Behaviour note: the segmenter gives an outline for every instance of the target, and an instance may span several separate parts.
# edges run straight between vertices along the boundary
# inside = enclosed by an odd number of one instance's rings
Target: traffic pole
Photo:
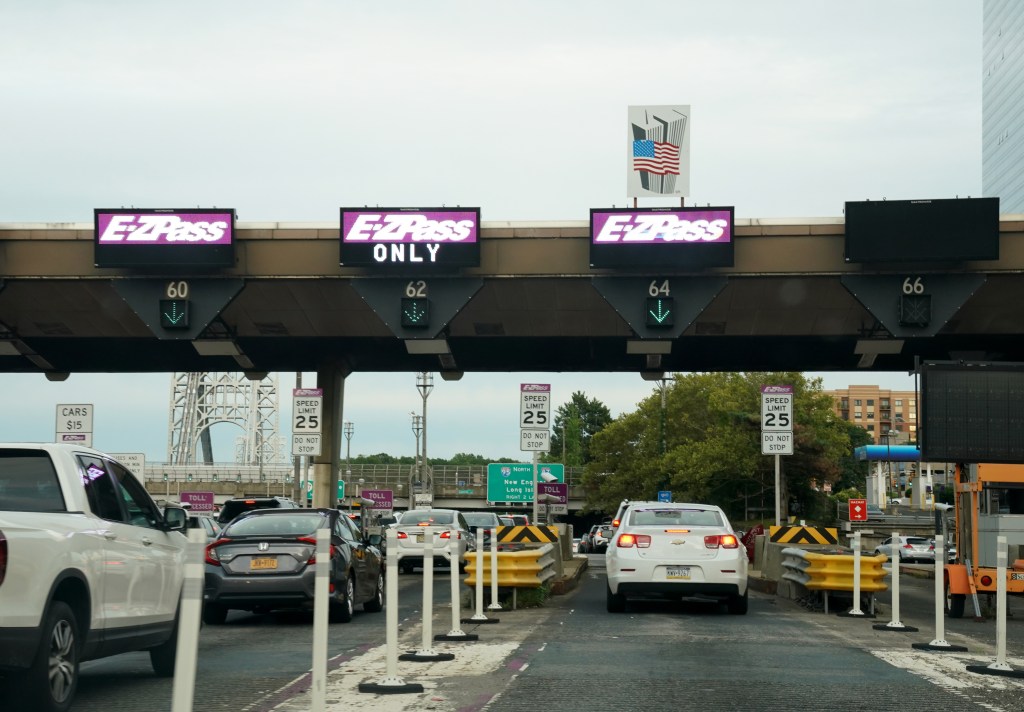
[[[463,632],[459,626],[460,622],[461,590],[459,572],[461,561],[459,554],[461,532],[453,526],[450,532],[449,547],[451,594],[451,612],[452,626],[447,634],[434,636],[434,641],[473,641],[478,640],[478,635]]]
[[[434,548],[433,543],[434,535],[441,529],[429,526],[424,528],[423,571],[422,624],[422,639],[421,648],[417,651],[399,656],[400,660],[421,662],[454,660],[454,654],[437,652],[432,646],[433,573],[434,564],[433,559]]]
[[[898,547],[899,537],[898,532],[892,532],[892,539],[893,543],[890,552],[894,546],[896,552],[895,557],[891,561],[892,599],[891,603],[892,615],[890,622],[886,624],[873,625],[873,629],[882,630],[904,632],[916,632],[918,628],[904,625],[900,620],[900,595],[899,590],[900,562],[901,560]]]
[[[967,652],[966,646],[952,645],[945,640],[944,623],[944,569],[945,555],[944,536],[939,534],[935,536],[934,604],[935,612],[935,638],[929,643],[914,643],[911,647],[915,649],[952,652]]]
[[[1007,540],[1006,536],[997,536],[997,569],[996,573],[997,589],[996,593],[997,609],[996,629],[997,637],[996,650],[996,661],[985,667],[972,665],[967,665],[967,670],[976,673],[997,675],[1024,679],[1024,670],[1017,670],[1011,667],[1006,661],[1007,630],[1006,626],[1007,608],[1007,570],[1008,559]]]
[[[866,614],[860,609],[861,589],[861,532],[858,531],[853,534],[853,574],[854,578],[853,587],[853,599],[851,608],[848,612],[837,614],[845,617],[857,617],[872,618],[875,616]],[[825,594],[826,598],[828,594],[826,590]]]
[[[329,603],[329,577],[330,563],[329,552],[330,530],[325,527],[316,530],[314,601],[312,678],[311,693],[311,712],[324,712],[326,704],[326,690],[328,643]]]
[[[476,623],[483,624],[500,622],[498,618],[488,618],[483,611],[484,583],[484,557],[487,549],[480,547],[479,543],[484,540],[484,528],[477,528],[476,537],[478,543],[475,559],[476,582],[475,587],[475,613],[470,619],[463,619],[461,623]],[[492,541],[497,538],[497,531],[491,529]]]
[[[190,712],[193,708],[198,645],[203,597],[204,563],[206,536],[205,529],[189,529],[177,633],[175,667],[172,692],[172,712]]]
[[[397,664],[398,660],[398,579],[397,532],[389,527],[385,534],[386,550],[386,662],[385,677],[375,683],[362,683],[358,685],[359,692],[382,694],[411,693],[420,693],[424,691],[423,684],[407,683],[398,674]]]
[[[495,533],[491,540],[490,565],[491,563],[491,602],[488,607],[489,610],[503,610],[499,601],[498,590],[498,538],[495,531]]]

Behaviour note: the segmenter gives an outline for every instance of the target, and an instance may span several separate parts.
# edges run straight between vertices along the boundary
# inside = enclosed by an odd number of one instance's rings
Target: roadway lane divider
[[[189,529],[177,626],[177,634],[174,675],[172,691],[172,712],[190,712],[193,708],[199,637],[203,600],[204,570],[204,557],[207,538],[205,530],[201,528]]]
[[[890,566],[892,583],[891,606],[891,621],[887,624],[879,624],[872,627],[877,630],[883,630],[905,632],[918,632],[917,628],[903,624],[900,619],[900,571],[901,557],[899,549],[895,549],[896,555]],[[891,542],[900,542],[898,532],[893,531]],[[895,544],[889,550],[894,551]]]
[[[996,660],[988,666],[968,665],[967,670],[974,673],[1003,676],[1024,679],[1024,670],[1016,670],[1006,662],[1007,628],[1007,591],[1008,557],[1007,538],[1004,534],[997,537],[997,564],[996,571],[997,583],[996,597],[997,605],[996,628]]]
[[[911,647],[915,649],[951,652],[968,652],[968,647],[951,644],[945,640],[944,621],[945,616],[944,595],[944,564],[946,559],[943,534],[936,534],[934,542],[935,559],[934,566],[934,597],[935,619],[935,638],[929,643],[914,643]]]
[[[423,527],[424,546],[423,553],[423,591],[421,611],[422,621],[422,642],[419,650],[400,655],[399,659],[405,661],[423,662],[438,661],[450,661],[455,659],[454,654],[439,652],[432,647],[433,574],[433,566],[434,551],[433,542],[435,533],[446,530],[443,527]]]
[[[475,641],[479,639],[478,635],[464,632],[459,628],[461,599],[460,592],[460,570],[461,564],[459,538],[462,534],[454,527],[450,531],[449,548],[451,595],[451,610],[452,626],[448,633],[434,636],[434,641]]]
[[[460,620],[464,623],[474,623],[481,624],[498,623],[500,619],[496,618],[488,618],[483,611],[484,585],[484,577],[483,573],[484,559],[483,551],[480,550],[482,555],[475,557],[476,571],[475,601],[476,611],[472,617]],[[491,564],[496,570],[497,562],[496,554],[497,550],[497,537],[492,535],[491,544]],[[492,576],[493,584],[492,588],[493,594],[491,603],[497,603],[497,586],[496,575]],[[484,528],[476,528],[476,541],[481,543],[484,539]]]
[[[375,683],[359,683],[358,691],[364,693],[386,694],[419,693],[424,692],[424,685],[417,683],[408,683],[398,675],[398,616],[399,606],[398,583],[399,570],[398,566],[397,533],[394,529],[388,528],[385,533],[386,553],[386,615],[385,676]]]

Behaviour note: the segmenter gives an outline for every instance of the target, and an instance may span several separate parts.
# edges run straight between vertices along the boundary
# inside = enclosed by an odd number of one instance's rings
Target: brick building
[[[871,436],[875,444],[903,445],[917,442],[917,394],[913,391],[899,391],[882,389],[875,385],[852,385],[845,389],[826,390],[824,392],[832,397],[834,402],[834,412],[842,419],[864,428]],[[886,436],[894,430],[895,434],[887,441]]]

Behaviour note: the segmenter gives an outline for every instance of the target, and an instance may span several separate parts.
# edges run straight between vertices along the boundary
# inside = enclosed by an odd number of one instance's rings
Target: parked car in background
[[[238,609],[259,612],[287,609],[312,610],[314,601],[317,529],[326,528],[330,531],[329,607],[331,620],[344,623],[351,620],[355,606],[362,604],[364,612],[380,612],[384,604],[384,561],[379,547],[380,535],[364,536],[345,514],[335,509],[258,509],[241,514],[224,527],[219,538],[206,546],[203,621],[212,625],[223,624],[230,609]]]
[[[947,542],[946,547],[946,560],[949,564],[955,562],[956,556],[956,544]],[[929,539],[929,547],[932,552],[932,558],[934,561],[935,549],[935,539]]]
[[[616,613],[625,611],[628,599],[654,597],[670,598],[689,597],[708,598],[724,602],[732,614],[746,614],[748,609],[748,562],[746,553],[723,511],[718,506],[698,504],[651,502],[632,504],[626,509],[605,555],[607,579],[607,611]]]
[[[479,511],[475,512],[463,512],[463,515],[471,531],[476,539],[477,546],[485,550],[490,550],[492,538],[495,536],[495,530],[502,525],[497,515],[492,512]],[[482,529],[483,540],[476,537],[478,529]]]
[[[529,526],[529,518],[527,515],[517,514],[504,514],[499,516],[499,520],[502,526]]]
[[[238,497],[227,500],[222,506],[217,518],[220,525],[225,525],[244,512],[260,509],[293,509],[300,508],[299,504],[289,498],[281,496],[269,496],[265,497]]]
[[[907,536],[900,536],[896,538],[890,537],[885,539],[875,548],[874,553],[887,555],[890,560],[895,560],[899,562],[934,562],[935,557],[934,542],[925,537]]]
[[[453,536],[458,543],[457,550],[460,571],[466,568],[465,552],[476,549],[475,537],[462,513],[452,509],[428,509],[424,510],[409,510],[400,514],[397,527],[397,550],[398,564],[402,573],[411,573],[415,567],[424,567],[425,538],[428,526],[433,532],[431,541],[432,547],[433,564],[450,562],[450,543]]]

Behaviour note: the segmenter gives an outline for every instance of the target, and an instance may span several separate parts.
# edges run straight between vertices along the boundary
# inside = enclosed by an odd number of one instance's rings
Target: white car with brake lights
[[[724,602],[732,614],[746,614],[748,607],[748,563],[746,551],[721,508],[713,505],[682,503],[634,502],[627,508],[606,552],[607,586],[607,611],[624,612],[628,598],[666,598],[670,599],[701,598]]]

